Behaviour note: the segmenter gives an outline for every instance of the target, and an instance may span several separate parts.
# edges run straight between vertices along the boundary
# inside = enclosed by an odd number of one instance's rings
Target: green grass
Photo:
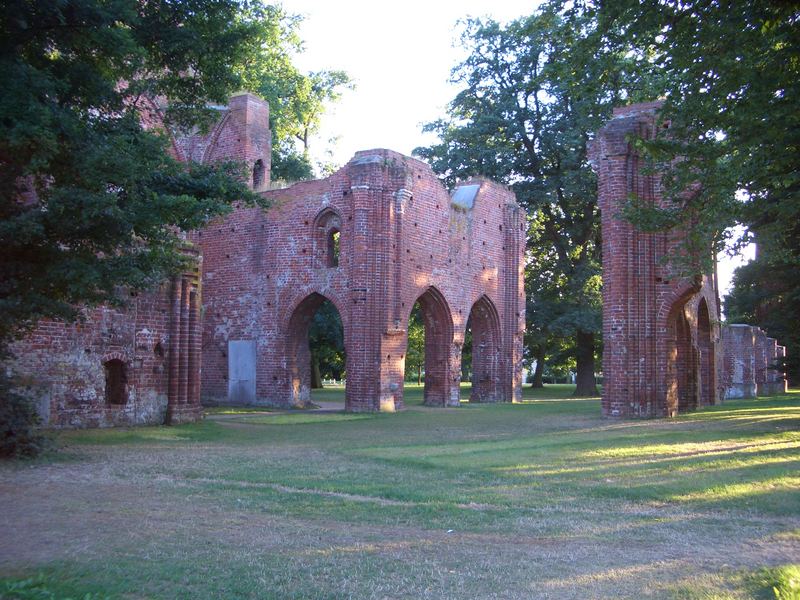
[[[571,399],[572,385],[525,391],[523,404],[471,405],[452,410],[421,407],[422,391],[418,386],[406,386],[406,411],[396,414],[349,414],[333,411],[216,411],[203,422],[186,426],[64,432],[56,436],[69,460],[51,458],[0,467],[0,506],[10,526],[0,542],[0,573],[10,583],[33,578],[62,596],[174,598],[210,597],[241,598],[657,597],[716,598],[776,597],[794,597],[800,551],[800,394],[733,402],[669,420],[611,421],[599,417],[599,399]],[[342,389],[315,390],[314,402],[342,402]]]

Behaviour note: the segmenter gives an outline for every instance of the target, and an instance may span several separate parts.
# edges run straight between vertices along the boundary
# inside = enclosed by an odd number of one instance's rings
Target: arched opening
[[[252,185],[254,190],[260,190],[264,186],[265,180],[265,166],[263,160],[259,159],[254,163],[252,174]]]
[[[494,402],[501,401],[499,379],[500,367],[500,324],[497,312],[492,302],[486,296],[482,296],[473,306],[470,312],[466,327],[464,346],[462,348],[462,379],[466,375],[466,379],[471,382],[470,402]]]
[[[121,359],[112,359],[103,363],[105,375],[105,400],[107,404],[117,406],[124,405],[128,402],[127,381],[127,366]]]
[[[446,406],[450,397],[451,384],[450,377],[450,351],[453,339],[453,323],[449,308],[442,294],[432,286],[417,299],[409,317],[405,379],[412,381],[420,377],[424,378],[423,400],[426,405]]]
[[[686,301],[680,301],[670,312],[667,323],[668,332],[667,339],[666,390],[666,415],[671,416],[696,408],[697,402],[696,386],[697,376],[697,364],[691,338],[690,326],[685,313]]]
[[[341,218],[338,213],[329,208],[325,208],[315,219],[316,241],[316,258],[317,266],[322,266],[328,268],[335,268],[339,266],[341,245],[340,244],[342,225]]]
[[[287,364],[291,382],[291,397],[290,401],[293,406],[307,406],[311,401],[311,388],[323,386],[323,380],[330,379],[342,380],[346,378],[346,354],[344,344],[344,335],[341,316],[335,305],[322,294],[312,293],[299,303],[290,318],[288,331]]]
[[[339,252],[340,248],[339,244],[340,236],[340,232],[337,228],[332,228],[328,231],[327,258],[327,266],[331,268],[339,266]]]
[[[702,407],[715,404],[716,376],[714,350],[708,305],[704,297],[699,303],[698,312],[698,326],[697,339],[699,370],[698,376],[699,382],[698,386],[700,395],[699,403]]]

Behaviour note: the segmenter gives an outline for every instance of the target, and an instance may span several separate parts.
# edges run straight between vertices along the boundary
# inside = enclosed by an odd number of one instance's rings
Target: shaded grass
[[[135,546],[99,536],[89,545],[110,563],[107,573],[90,569],[89,557],[16,562],[0,553],[0,573],[28,578],[42,571],[47,581],[66,579],[63,595],[91,593],[153,597],[536,597],[546,585],[552,597],[639,597],[643,595],[690,597],[747,597],[771,586],[792,591],[793,572],[785,549],[800,549],[800,394],[733,402],[670,420],[614,421],[600,419],[597,399],[570,399],[571,386],[548,386],[543,390],[525,390],[526,403],[466,406],[444,410],[418,407],[396,414],[347,414],[334,411],[231,412],[187,426],[63,432],[57,436],[75,458],[69,465],[44,461],[0,474],[26,476],[49,490],[55,473],[81,468],[81,486],[93,486],[92,497],[113,497],[114,485],[146,490],[139,498],[158,497],[157,509],[141,507],[134,500],[108,500],[110,510],[121,521],[166,511],[168,528],[144,532]],[[91,519],[92,505],[59,493],[46,513]],[[250,538],[250,529],[265,520],[263,537]],[[341,400],[342,390],[325,389],[327,401]],[[756,574],[772,577],[774,584],[754,583]],[[406,395],[421,401],[421,390],[415,386]],[[205,565],[202,578],[192,572],[197,564]],[[184,507],[205,515],[194,521]],[[67,491],[74,475],[63,475]],[[518,561],[520,551],[536,559]],[[276,547],[263,545],[277,535]],[[68,530],[76,525],[55,520]]]

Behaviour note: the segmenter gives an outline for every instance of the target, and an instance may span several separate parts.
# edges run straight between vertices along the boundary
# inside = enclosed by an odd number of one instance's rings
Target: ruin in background
[[[597,173],[603,244],[603,370],[602,413],[610,417],[664,417],[719,403],[725,398],[746,397],[776,393],[785,388],[785,379],[777,370],[770,368],[780,356],[777,344],[752,327],[736,325],[721,327],[717,278],[714,270],[693,278],[676,276],[666,257],[679,246],[685,230],[651,233],[640,231],[620,215],[630,197],[662,207],[666,205],[659,174],[645,169],[645,160],[635,151],[634,138],[652,139],[666,124],[658,120],[659,102],[632,105],[614,110],[613,118],[598,133],[591,150],[592,161]]]

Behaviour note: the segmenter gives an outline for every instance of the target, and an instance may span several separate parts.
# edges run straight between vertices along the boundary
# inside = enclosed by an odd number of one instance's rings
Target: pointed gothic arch
[[[309,344],[309,332],[313,318],[319,308],[326,302],[330,302],[339,314],[343,330],[346,326],[337,303],[321,293],[311,292],[296,304],[288,320],[286,332],[286,364],[289,380],[290,406],[308,406],[311,401],[311,354]]]
[[[472,341],[471,380],[472,384],[470,398],[470,402],[496,402],[502,400],[502,392],[500,384],[501,340],[500,320],[495,305],[486,295],[482,295],[473,305],[470,311],[466,327],[471,330]]]
[[[419,304],[425,331],[425,366],[424,401],[425,405],[440,406],[447,406],[451,395],[451,367],[450,363],[454,329],[452,315],[448,304],[443,294],[435,286],[430,286],[419,296],[414,304]],[[410,311],[406,321],[410,318]]]

